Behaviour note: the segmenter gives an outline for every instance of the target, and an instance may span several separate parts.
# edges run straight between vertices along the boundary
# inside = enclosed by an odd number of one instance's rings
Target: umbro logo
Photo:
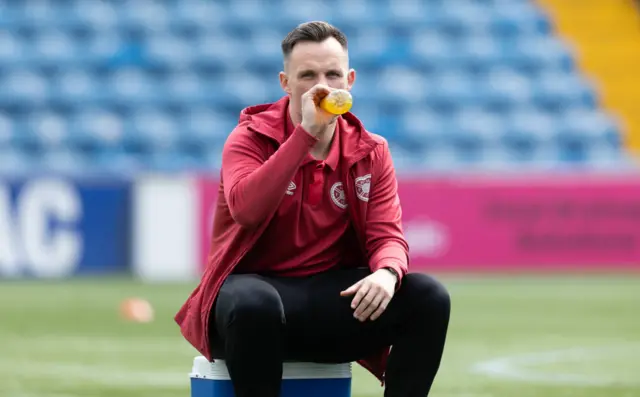
[[[296,186],[294,182],[292,180],[289,184],[289,185],[286,192],[287,195],[293,195],[296,188]]]

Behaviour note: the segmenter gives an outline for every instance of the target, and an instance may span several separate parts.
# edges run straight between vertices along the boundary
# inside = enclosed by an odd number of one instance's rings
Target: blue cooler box
[[[319,364],[311,363],[292,362],[284,364],[282,384],[281,397],[351,397],[352,370],[351,363],[339,364]],[[190,375],[191,381],[191,397],[235,397],[229,375],[223,360],[216,360],[213,364],[204,357],[200,356],[194,359],[192,371]]]

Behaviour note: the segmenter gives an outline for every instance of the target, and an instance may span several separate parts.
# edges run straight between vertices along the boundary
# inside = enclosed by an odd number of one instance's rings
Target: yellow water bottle
[[[320,103],[320,107],[326,111],[332,114],[339,115],[343,114],[347,112],[351,109],[353,100],[351,95],[349,91],[341,89],[333,91],[326,96]]]

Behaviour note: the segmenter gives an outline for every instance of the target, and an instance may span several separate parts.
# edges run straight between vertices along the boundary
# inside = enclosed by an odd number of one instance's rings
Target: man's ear
[[[347,75],[347,89],[350,90],[351,90],[356,79],[356,72],[354,69],[350,69]]]
[[[280,85],[285,92],[290,95],[291,94],[291,90],[289,86],[289,80],[287,74],[283,71],[282,70],[279,74]]]

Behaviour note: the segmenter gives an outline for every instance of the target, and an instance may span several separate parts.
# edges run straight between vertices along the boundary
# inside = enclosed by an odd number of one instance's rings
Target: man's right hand
[[[309,133],[317,137],[324,132],[327,126],[334,122],[338,116],[330,113],[320,107],[320,102],[333,90],[324,84],[317,84],[304,94],[303,94],[301,102],[302,112],[302,119],[301,126]]]

